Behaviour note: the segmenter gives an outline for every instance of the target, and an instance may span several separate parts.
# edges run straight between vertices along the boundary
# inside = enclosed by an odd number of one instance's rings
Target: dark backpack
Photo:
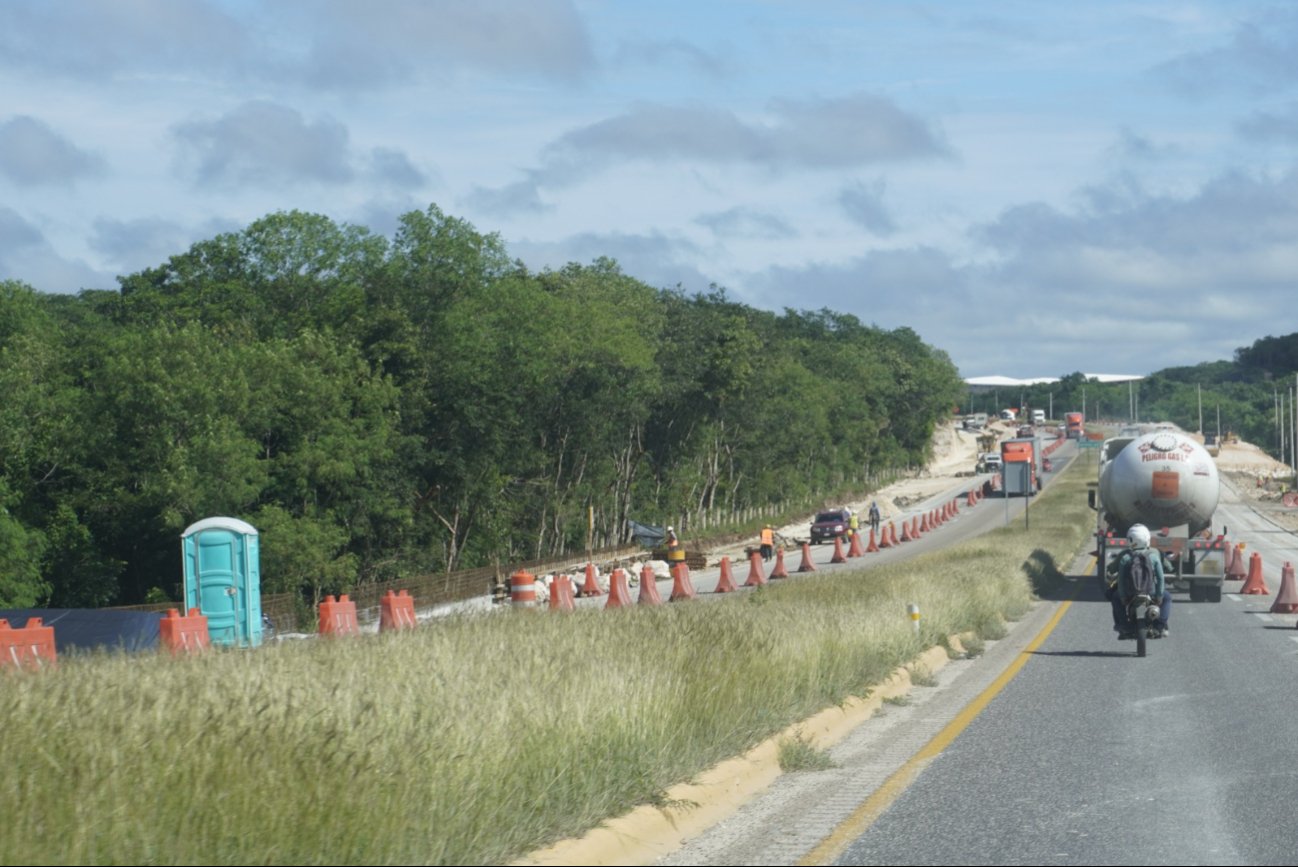
[[[1141,595],[1152,596],[1155,590],[1156,578],[1155,572],[1148,553],[1144,551],[1133,551],[1130,559],[1129,576],[1133,595]]]

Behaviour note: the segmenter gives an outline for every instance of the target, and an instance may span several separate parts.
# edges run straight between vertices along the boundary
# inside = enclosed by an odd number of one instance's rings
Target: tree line
[[[1162,369],[1134,382],[1100,383],[1079,372],[1069,373],[1053,383],[1001,390],[996,394],[966,395],[962,403],[973,411],[994,411],[1024,402],[1036,409],[1053,406],[1055,418],[1069,411],[1084,411],[1089,419],[1155,422],[1170,421],[1186,430],[1215,434],[1233,433],[1288,462],[1288,455],[1280,455],[1279,408],[1283,400],[1286,419],[1294,403],[1287,392],[1298,384],[1298,333],[1278,337],[1268,336],[1236,349],[1232,359]]]
[[[924,461],[934,425],[947,417],[962,388],[953,363],[907,328],[884,330],[832,310],[767,312],[736,303],[716,286],[701,294],[651,287],[625,274],[608,258],[534,273],[509,256],[501,239],[433,207],[404,214],[392,239],[315,214],[284,211],[194,245],[161,265],[119,278],[120,289],[46,295],[14,280],[0,286],[0,606],[93,607],[179,597],[179,532],[203,516],[231,515],[251,522],[261,533],[264,591],[300,591],[308,597],[412,575],[569,552],[629,540],[628,521],[722,520],[753,506],[792,504],[860,487],[871,474]]]

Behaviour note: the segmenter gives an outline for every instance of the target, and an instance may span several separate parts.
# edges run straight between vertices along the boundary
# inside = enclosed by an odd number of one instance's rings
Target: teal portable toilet
[[[207,619],[211,643],[228,646],[258,647],[263,639],[259,566],[259,542],[257,529],[242,520],[226,517],[212,517],[193,523],[181,535],[185,577],[184,584],[186,609],[198,608]]]

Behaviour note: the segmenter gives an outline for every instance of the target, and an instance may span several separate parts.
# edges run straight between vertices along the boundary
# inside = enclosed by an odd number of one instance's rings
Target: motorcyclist
[[[1150,638],[1160,638],[1169,634],[1168,622],[1170,614],[1171,596],[1166,587],[1162,552],[1150,548],[1151,533],[1143,524],[1133,524],[1127,533],[1128,547],[1115,561],[1109,564],[1106,571],[1112,578],[1106,589],[1106,595],[1111,602],[1115,630],[1120,640],[1134,639],[1136,626],[1131,622],[1128,611],[1128,604],[1134,593],[1131,580],[1131,563],[1136,553],[1143,553],[1147,555],[1155,577],[1153,598],[1159,601],[1160,614]]]

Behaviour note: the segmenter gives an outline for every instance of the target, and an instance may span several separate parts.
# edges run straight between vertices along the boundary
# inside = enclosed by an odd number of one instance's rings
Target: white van
[[[1045,421],[1045,410],[1036,409],[1032,411],[1032,421],[1033,425],[1044,425]]]

